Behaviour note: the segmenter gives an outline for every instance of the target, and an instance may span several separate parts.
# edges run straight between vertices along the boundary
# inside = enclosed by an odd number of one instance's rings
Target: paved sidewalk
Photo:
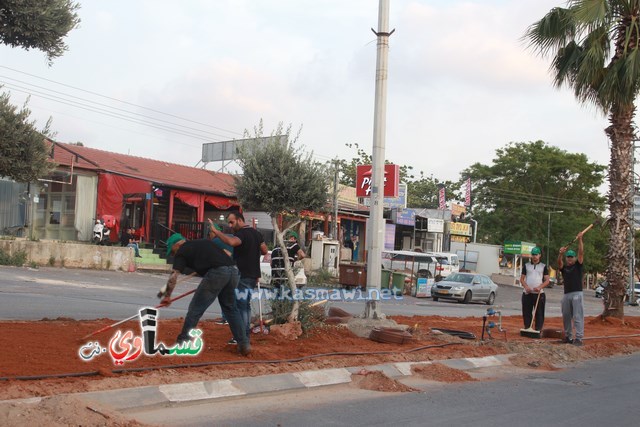
[[[260,376],[185,383],[169,384],[73,394],[77,398],[106,405],[118,411],[127,411],[141,408],[191,403],[227,398],[253,396],[264,393],[279,392],[350,383],[352,375],[365,369],[369,371],[381,371],[390,378],[397,379],[411,376],[413,367],[439,363],[455,369],[466,371],[481,368],[511,365],[509,361],[510,354],[477,358],[451,359],[425,362],[403,362],[364,366],[318,370]],[[37,404],[44,398],[36,397],[34,398],[0,401],[0,403],[14,402],[28,404]]]

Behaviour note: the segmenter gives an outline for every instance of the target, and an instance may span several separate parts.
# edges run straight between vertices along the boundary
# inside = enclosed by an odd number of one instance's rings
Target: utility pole
[[[389,44],[389,37],[393,31],[389,33],[389,0],[379,0],[378,32],[371,30],[377,35],[377,52],[374,121],[372,161],[372,179],[369,235],[367,235],[367,282],[368,298],[366,304],[364,318],[380,319],[381,315],[379,303],[381,284],[381,262],[384,233],[383,205],[384,189],[385,138],[386,126],[386,104],[388,69],[387,65]]]

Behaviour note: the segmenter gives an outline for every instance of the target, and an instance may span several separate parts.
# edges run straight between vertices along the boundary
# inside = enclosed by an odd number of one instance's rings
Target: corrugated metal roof
[[[109,172],[117,174],[150,181],[155,184],[207,193],[215,193],[235,197],[236,194],[233,175],[162,161],[117,153],[71,144],[55,142],[53,149],[53,158],[56,163],[66,166],[70,166],[73,157],[74,168],[86,169]]]

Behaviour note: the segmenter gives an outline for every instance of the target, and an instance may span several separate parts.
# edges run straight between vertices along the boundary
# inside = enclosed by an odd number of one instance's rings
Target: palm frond
[[[557,51],[575,38],[576,34],[576,27],[570,10],[565,8],[554,8],[540,20],[529,27],[523,36],[523,40],[529,40],[529,46],[535,49],[543,56]]]

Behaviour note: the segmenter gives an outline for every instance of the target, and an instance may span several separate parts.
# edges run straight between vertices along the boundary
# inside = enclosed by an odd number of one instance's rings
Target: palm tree
[[[640,0],[569,0],[564,8],[554,8],[540,20],[529,27],[523,38],[543,56],[554,56],[551,67],[556,87],[568,86],[573,89],[575,97],[581,102],[593,104],[608,117],[609,126],[604,130],[611,143],[609,169],[610,188],[608,198],[610,216],[607,223],[610,232],[606,277],[610,284],[604,297],[605,307],[603,315],[622,318],[624,314],[623,305],[625,286],[629,281],[630,232],[632,225],[630,215],[633,193],[633,155],[635,135],[634,117],[636,108],[635,99],[640,88],[640,54],[638,45],[640,37]]]

